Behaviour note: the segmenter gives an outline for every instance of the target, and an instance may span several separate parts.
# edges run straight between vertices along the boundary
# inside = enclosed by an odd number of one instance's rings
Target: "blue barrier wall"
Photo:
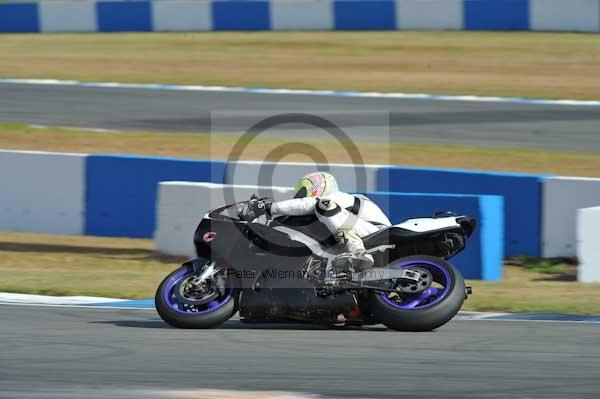
[[[133,31],[152,31],[151,3],[148,1],[112,1],[110,2],[99,2],[96,4],[97,10],[97,20],[98,30],[102,32]]]
[[[464,0],[457,4],[440,0],[427,1],[421,0],[332,0],[261,0],[219,0],[203,2],[134,1],[96,1],[96,21],[82,21],[74,26],[70,20],[81,10],[79,2],[73,2],[73,11],[69,11],[69,4],[64,2],[44,2],[43,8],[37,3],[0,4],[0,32],[38,32],[41,27],[49,31],[60,31],[60,13],[64,13],[65,31],[102,31],[197,30],[267,30],[276,28],[287,29],[291,26],[295,29],[370,30],[402,29],[404,25],[411,29],[513,30],[556,30],[600,32],[599,0],[589,0],[571,5],[568,1],[522,0]],[[202,20],[192,24],[189,18],[177,18],[182,13],[187,13],[191,11]],[[304,9],[316,10],[315,14],[299,11]],[[167,3],[174,12],[166,12]],[[43,23],[47,17],[49,24]]]
[[[66,204],[51,200],[49,211],[56,214],[47,220],[31,219],[29,225],[35,231],[43,221],[45,231],[62,231],[67,228],[69,234],[82,234],[104,236],[123,236],[141,238],[151,238],[156,230],[156,213],[158,184],[162,181],[224,182],[226,173],[226,161],[216,161],[116,155],[59,154],[5,151],[3,157],[4,163],[33,164],[40,166],[73,166],[73,178],[62,182],[64,188],[60,192],[70,209],[80,207],[70,216],[60,211]],[[366,192],[388,215],[392,221],[398,223],[410,218],[427,217],[438,211],[449,210],[476,217],[480,223],[474,234],[468,241],[467,249],[453,260],[468,278],[500,279],[503,253],[503,200],[501,196],[455,194]],[[15,206],[28,208],[31,204],[22,204],[22,198],[32,198],[30,188],[25,187],[24,191],[5,198]],[[23,177],[36,187],[35,180],[44,178],[29,171]],[[37,200],[45,203],[47,197],[34,195]],[[7,220],[9,228],[14,224]],[[344,174],[338,166],[342,179]],[[353,173],[349,167],[346,173]],[[4,175],[10,179],[10,173]],[[199,212],[207,211],[199,208]]]
[[[529,0],[467,0],[464,4],[464,28],[467,30],[527,30],[530,28],[529,21]]]
[[[462,272],[465,278],[491,280],[500,280],[502,276],[503,254],[503,198],[499,196],[488,196],[441,194],[404,193],[367,193],[365,194],[386,211],[392,223],[399,223],[409,218],[422,217],[429,217],[438,211],[449,209],[459,213],[476,217],[478,221],[478,227],[472,237],[468,240],[466,249],[449,261]]]
[[[480,195],[499,195],[504,197],[505,216],[504,221],[505,226],[504,249],[506,256],[526,255],[539,256],[541,244],[540,240],[541,228],[541,181],[544,176],[512,173],[499,173],[455,170],[433,169],[423,169],[403,167],[380,168],[378,172],[378,191],[402,192],[411,191],[429,193],[462,193]]]
[[[271,26],[269,5],[269,1],[259,1],[243,0],[241,1],[220,1],[212,3],[213,30],[269,30]]]
[[[395,2],[390,0],[343,0],[334,2],[334,26],[336,30],[396,30]]]
[[[101,236],[121,236],[143,238],[152,238],[155,229],[157,193],[159,181],[177,180],[203,182],[222,182],[225,172],[225,161],[203,161],[168,158],[139,157],[115,155],[91,155],[87,157],[86,172],[87,187],[86,192],[86,219],[85,234]]]
[[[8,3],[6,4],[0,4],[0,32],[7,33],[34,32],[39,32],[39,26],[38,5],[35,3]]]

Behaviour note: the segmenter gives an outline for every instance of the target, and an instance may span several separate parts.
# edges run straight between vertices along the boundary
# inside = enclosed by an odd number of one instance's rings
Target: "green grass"
[[[57,128],[35,128],[24,124],[0,123],[0,149],[96,153],[134,153],[143,155],[168,156],[202,159],[227,159],[239,137],[230,135],[211,136],[206,134],[139,132],[93,132],[84,130]],[[397,165],[525,172],[577,176],[600,176],[600,157],[595,153],[549,151],[532,149],[490,148],[462,146],[359,142],[360,153],[366,163],[387,163]],[[243,153],[241,159],[265,160],[273,148],[290,141],[284,138],[258,137]],[[327,162],[351,162],[344,147],[333,141],[302,140],[319,148],[327,148]],[[311,161],[302,155],[285,156],[281,161]]]
[[[588,99],[600,99],[600,36],[595,34],[522,32],[425,32],[396,31],[392,32],[214,32],[192,33],[46,34],[31,35],[3,34],[0,43],[0,77],[74,79],[92,81],[153,82],[233,86],[353,90],[394,92],[441,93]]]
[[[519,260],[521,260],[523,266],[526,270],[534,272],[547,274],[558,275],[565,274],[572,269],[572,264],[568,263],[563,259],[539,259],[527,257],[523,257]]]
[[[38,234],[0,233],[0,291],[50,295],[82,295],[133,298],[147,298],[152,296],[154,291],[162,279],[179,264],[182,258],[162,256],[154,253],[151,240],[58,236]]]
[[[496,283],[479,281],[470,281],[474,288],[474,295],[468,299],[468,309],[487,311],[534,312],[552,312],[582,314],[600,314],[600,298],[597,294],[600,284],[585,284],[576,282],[577,267],[575,258],[565,258],[541,259],[528,257],[509,258],[504,264],[504,281]]]

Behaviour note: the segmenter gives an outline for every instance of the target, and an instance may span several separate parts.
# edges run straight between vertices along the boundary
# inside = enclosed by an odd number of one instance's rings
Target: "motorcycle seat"
[[[365,248],[369,249],[377,246],[397,243],[407,241],[418,239],[421,237],[430,237],[432,231],[416,232],[396,226],[389,226],[391,227],[384,228],[362,238]]]

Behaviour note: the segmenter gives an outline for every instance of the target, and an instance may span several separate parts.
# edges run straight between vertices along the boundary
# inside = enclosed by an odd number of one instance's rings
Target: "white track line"
[[[127,302],[129,301],[125,299],[121,299],[102,297],[78,296],[56,296],[36,295],[24,294],[6,293],[0,292],[0,303],[9,304],[20,304],[43,305],[86,305],[106,303]]]
[[[179,91],[220,92],[252,94],[274,94],[328,96],[362,98],[377,98],[419,100],[450,101],[479,102],[522,104],[539,105],[595,106],[600,106],[600,100],[545,99],[464,95],[451,95],[416,93],[393,93],[346,91],[322,90],[282,89],[213,86],[193,85],[158,84],[120,83],[116,82],[85,82],[73,80],[39,79],[22,79],[0,78],[0,83],[11,84],[44,85],[69,86],[104,88],[139,89]]]
[[[168,397],[184,399],[269,399],[314,399],[322,397],[318,395],[308,395],[295,392],[277,391],[250,391],[228,390],[200,389],[198,390],[194,390],[162,391],[158,391],[163,395]]]
[[[97,128],[80,127],[70,126],[54,126],[34,124],[27,125],[34,129],[48,129],[57,127],[61,129],[68,130],[83,131],[87,131],[101,133],[115,133],[121,131],[113,129]]]

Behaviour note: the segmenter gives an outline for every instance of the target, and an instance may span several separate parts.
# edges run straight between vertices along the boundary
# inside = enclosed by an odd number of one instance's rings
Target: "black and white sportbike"
[[[155,301],[158,313],[168,324],[181,328],[209,328],[218,326],[238,312],[242,322],[302,322],[341,326],[382,324],[394,330],[413,331],[429,331],[444,325],[456,315],[470,291],[458,270],[446,261],[464,249],[467,238],[473,233],[476,223],[473,218],[446,212],[437,213],[430,218],[417,218],[383,229],[363,238],[366,249],[375,259],[375,267],[355,273],[351,265],[339,265],[333,261],[339,253],[329,231],[312,216],[287,216],[261,223],[244,220],[245,201],[212,210],[201,220],[194,237],[197,257],[188,261],[166,277],[157,290]]]

